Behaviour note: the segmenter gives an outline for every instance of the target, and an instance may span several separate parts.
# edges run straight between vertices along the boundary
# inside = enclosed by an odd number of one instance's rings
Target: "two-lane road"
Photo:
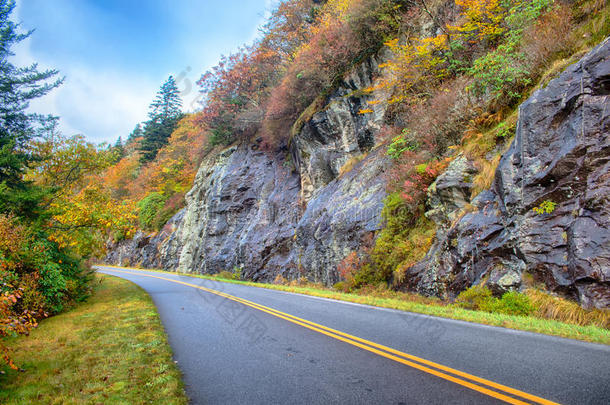
[[[265,289],[170,274],[99,266],[98,271],[130,280],[144,288],[151,296],[158,309],[177,362],[184,375],[187,392],[193,404],[229,404],[432,404],[527,403],[610,404],[610,347],[535,334]]]

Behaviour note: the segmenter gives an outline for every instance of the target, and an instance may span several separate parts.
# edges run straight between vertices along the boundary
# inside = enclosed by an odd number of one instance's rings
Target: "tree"
[[[145,163],[152,161],[156,156],[159,149],[166,144],[178,121],[182,116],[181,108],[182,104],[177,86],[174,78],[170,75],[168,79],[161,87],[155,99],[150,105],[149,120],[145,125],[143,136],[139,149],[141,153],[140,162]]]
[[[140,123],[138,123],[134,129],[128,136],[126,143],[126,145],[132,143],[137,140],[137,139],[142,137],[144,132]]]
[[[30,100],[43,96],[63,82],[63,78],[56,78],[58,70],[39,71],[36,63],[26,67],[16,67],[8,60],[12,56],[11,47],[30,36],[33,31],[20,32],[20,24],[13,23],[9,18],[15,7],[14,0],[0,0],[0,213],[11,213],[17,216],[34,219],[40,214],[38,201],[45,191],[23,179],[24,172],[38,157],[27,149],[29,142],[36,137],[38,133],[54,126],[57,118],[26,112]]]
[[[150,120],[159,123],[171,120],[174,120],[182,115],[181,109],[182,107],[182,102],[179,95],[179,91],[173,76],[170,75],[157,94],[155,100],[151,103],[149,115]]]

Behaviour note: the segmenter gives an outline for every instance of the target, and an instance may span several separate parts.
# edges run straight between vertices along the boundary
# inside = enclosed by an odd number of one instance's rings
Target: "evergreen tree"
[[[179,91],[173,76],[170,75],[168,79],[161,87],[150,107],[149,116],[150,120],[158,123],[176,119],[182,115],[181,109],[182,105],[182,101],[179,95]]]
[[[14,0],[0,0],[0,213],[12,213],[18,216],[34,219],[38,215],[39,201],[44,191],[23,179],[24,172],[37,158],[28,149],[28,143],[42,131],[54,126],[57,118],[26,112],[30,100],[43,96],[63,82],[62,78],[56,78],[58,72],[54,70],[39,71],[36,64],[25,67],[15,67],[8,59],[13,55],[11,47],[30,36],[32,32],[20,32],[20,25],[10,21],[10,15],[16,6]]]
[[[121,136],[120,135],[115,144],[112,148],[112,149],[114,153],[114,163],[115,163],[121,160],[126,154],[123,141]]]
[[[158,150],[166,144],[178,121],[182,116],[181,108],[182,104],[177,86],[174,78],[170,75],[168,79],[161,87],[155,99],[150,105],[149,120],[145,125],[142,141],[139,148],[141,153],[140,162],[145,163],[151,161],[156,157]]]
[[[127,139],[125,145],[131,144],[136,139],[142,137],[144,132],[142,128],[141,124],[138,123],[132,132],[129,134]]]

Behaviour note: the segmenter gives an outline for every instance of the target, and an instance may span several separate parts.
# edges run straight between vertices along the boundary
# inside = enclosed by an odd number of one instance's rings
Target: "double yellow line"
[[[476,391],[511,404],[529,404],[533,403],[549,405],[558,403],[500,384],[415,356],[324,326],[245,299],[201,286],[163,277],[146,274],[140,272],[124,271],[113,268],[111,271],[158,279],[191,287],[226,298],[293,323],[384,357]]]

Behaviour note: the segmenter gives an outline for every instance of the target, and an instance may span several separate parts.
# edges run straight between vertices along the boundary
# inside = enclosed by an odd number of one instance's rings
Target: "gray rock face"
[[[247,144],[227,149],[217,158],[202,165],[197,175],[193,189],[186,196],[187,205],[183,221],[168,245],[162,248],[167,263],[175,256],[178,260],[177,269],[182,272],[216,273],[225,270],[231,271],[236,267],[243,268],[242,275],[254,280],[268,280],[273,277],[269,268],[286,266],[292,249],[295,225],[299,212],[298,200],[300,188],[298,176],[284,165],[281,154],[270,154],[254,149]]]
[[[376,104],[373,113],[359,114],[360,109],[367,108],[367,100],[384,96],[379,94],[356,96],[354,92],[371,84],[379,62],[372,58],[346,77],[342,86],[331,96],[326,109],[316,114],[291,142],[290,150],[263,152],[254,144],[243,144],[231,147],[219,154],[207,158],[200,167],[192,189],[186,196],[186,206],[173,232],[152,237],[142,234],[109,249],[108,262],[125,264],[125,258],[130,257],[130,264],[185,272],[212,273],[240,268],[243,277],[257,281],[271,281],[278,275],[291,279],[305,277],[311,280],[331,284],[337,281],[336,265],[353,250],[358,250],[364,240],[380,228],[380,214],[385,194],[384,175],[386,160],[381,150],[372,150],[385,109],[382,104]],[[340,170],[350,158],[354,167],[345,173]]]
[[[375,146],[375,133],[380,129],[387,106],[384,102],[368,105],[367,101],[387,99],[387,95],[379,91],[367,95],[357,94],[363,89],[373,84],[373,77],[380,74],[378,66],[380,63],[374,58],[370,58],[345,78],[343,85],[338,88],[330,99],[325,109],[313,115],[312,119],[306,123],[301,131],[291,142],[292,157],[300,177],[302,196],[305,201],[309,201],[315,192],[320,190],[339,175],[342,166],[350,160],[361,156]],[[369,108],[372,113],[362,114],[358,112]]]
[[[501,158],[492,189],[482,193],[471,202],[478,210],[466,214],[442,237],[437,240],[425,259],[411,269],[404,287],[440,297],[451,297],[488,276],[488,284],[498,292],[520,288],[522,272],[527,271],[552,290],[580,301],[583,306],[605,308],[610,305],[610,41],[607,40],[543,88],[537,91],[521,106],[515,139],[507,153]],[[439,181],[431,199],[443,200],[446,196],[439,186],[444,181]],[[536,213],[533,209],[545,205],[555,207],[550,213]],[[453,201],[462,201],[460,196],[449,198]],[[435,220],[440,220],[436,209],[433,213]]]
[[[147,234],[139,230],[132,239],[124,240],[114,243],[110,241],[107,245],[107,255],[104,262],[124,266],[132,266],[136,265],[148,268],[153,268],[162,267],[163,259],[158,248],[170,240],[181,221],[185,210],[181,210],[171,218],[159,233]]]
[[[473,177],[477,174],[477,170],[472,163],[461,154],[451,161],[445,172],[439,175],[429,188],[427,194],[427,203],[430,208],[424,215],[434,221],[439,227],[439,231],[444,231],[447,225],[454,221],[464,207],[469,204]]]

